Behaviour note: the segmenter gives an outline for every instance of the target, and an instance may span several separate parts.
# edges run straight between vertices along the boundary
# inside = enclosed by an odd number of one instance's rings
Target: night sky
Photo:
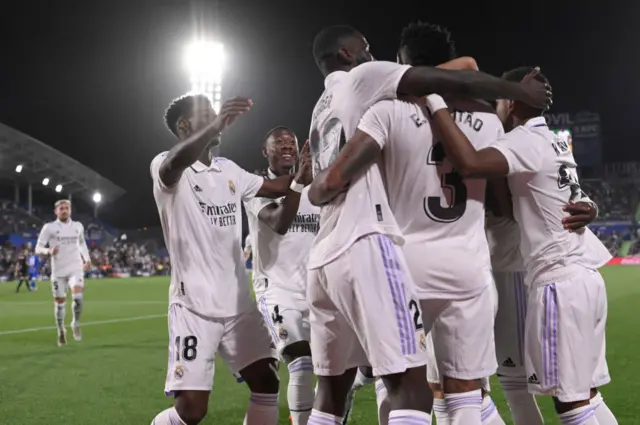
[[[264,132],[277,125],[290,126],[303,141],[307,133],[312,109],[323,88],[323,80],[314,63],[310,48],[315,34],[326,24],[349,24],[364,32],[377,59],[394,60],[401,30],[407,23],[418,19],[447,26],[452,32],[460,55],[475,56],[482,70],[497,75],[518,65],[539,65],[554,85],[554,112],[596,111],[602,115],[604,157],[606,161],[640,160],[636,137],[640,130],[636,101],[640,94],[640,61],[637,17],[640,13],[640,2],[631,0],[605,2],[562,0],[532,3],[509,1],[393,1],[384,9],[377,7],[378,2],[349,0],[323,1],[229,0],[193,2],[186,0],[122,1],[73,0],[39,1],[26,0],[3,5],[0,29],[0,121],[22,131],[76,159],[122,187],[129,193],[100,212],[103,219],[121,228],[160,224],[152,194],[149,163],[158,152],[169,149],[174,141],[163,123],[163,112],[172,99],[191,89],[182,61],[184,48],[198,33],[225,44],[228,59],[223,90],[225,96],[244,95],[253,99],[256,107],[225,134],[221,153],[251,171],[263,164],[261,145]]]

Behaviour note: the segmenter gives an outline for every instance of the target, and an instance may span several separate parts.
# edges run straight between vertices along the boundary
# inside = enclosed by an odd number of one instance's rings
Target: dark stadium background
[[[230,60],[223,90],[226,95],[243,94],[255,100],[255,109],[225,135],[222,153],[251,171],[262,164],[260,145],[264,132],[275,125],[293,126],[302,140],[306,135],[312,107],[322,89],[322,78],[314,64],[310,50],[314,34],[326,24],[347,23],[359,28],[368,38],[376,58],[394,60],[400,32],[405,23],[418,19],[443,24],[452,30],[460,54],[475,56],[483,70],[496,74],[520,64],[540,65],[553,83],[557,112],[599,111],[602,118],[602,158],[607,161],[636,160],[639,156],[635,135],[640,132],[636,100],[640,94],[640,59],[635,51],[640,37],[635,29],[640,3],[632,1],[602,2],[577,1],[520,3],[501,1],[393,1],[382,7],[366,1],[250,1],[246,0],[195,2],[184,0],[122,1],[30,1],[4,4],[0,34],[0,121],[28,134],[91,167],[126,190],[128,194],[101,211],[101,217],[119,228],[158,225],[148,168],[153,155],[171,146],[171,138],[162,121],[163,111],[170,101],[190,88],[182,62],[182,49],[199,28],[224,43]]]

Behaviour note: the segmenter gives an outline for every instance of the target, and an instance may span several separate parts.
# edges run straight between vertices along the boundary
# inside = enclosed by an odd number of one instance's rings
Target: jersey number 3
[[[423,205],[424,211],[428,217],[437,222],[448,223],[456,221],[462,217],[466,209],[467,195],[467,188],[463,179],[455,169],[450,172],[440,175],[441,186],[445,193],[449,192],[449,196],[443,201],[440,196],[430,196],[424,198]],[[445,152],[442,143],[438,142],[432,146],[428,154],[427,163],[428,166],[441,166],[445,158]],[[442,207],[442,202],[449,203],[448,207]]]

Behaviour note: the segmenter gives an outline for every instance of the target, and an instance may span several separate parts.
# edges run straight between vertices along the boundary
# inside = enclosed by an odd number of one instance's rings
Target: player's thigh
[[[481,379],[494,374],[497,368],[495,353],[494,330],[494,311],[492,301],[491,289],[488,284],[483,292],[471,298],[452,300],[436,320],[432,329],[435,352],[441,375],[452,378],[466,380]]]
[[[83,291],[84,289],[84,276],[82,275],[75,275],[77,276],[73,276],[69,277],[69,286],[72,292],[74,293],[78,293]]]
[[[168,368],[165,389],[167,394],[183,390],[210,391],[213,383],[215,357],[224,331],[224,326],[222,322],[202,317],[180,305],[174,304],[169,307],[168,321],[169,335],[169,351]]]
[[[220,356],[227,364],[230,369],[234,372],[239,372],[248,366],[261,359],[276,358],[276,354],[272,347],[272,341],[265,325],[263,317],[254,306],[253,308],[237,316],[225,320],[224,333],[221,340],[219,351]]]
[[[598,279],[587,273],[579,273],[571,279],[532,287],[530,292],[525,334],[526,354],[525,360],[530,392],[541,395],[553,395],[563,402],[581,401],[589,398],[594,377],[601,357],[603,340],[596,335],[596,331],[601,300],[597,299],[600,295]]]
[[[69,287],[69,277],[52,277],[51,282],[51,286],[52,294],[54,298],[66,298]]]
[[[407,369],[426,365],[426,341],[419,303],[415,294],[415,289],[401,250],[386,237],[381,235],[370,235],[355,242],[346,253],[337,260],[325,266],[326,279],[330,284],[329,295],[354,331],[369,360],[375,376],[381,376],[403,372]]]
[[[495,334],[496,355],[498,362],[498,375],[520,377],[526,374],[524,367],[524,334],[527,305],[527,289],[524,282],[524,272],[494,272],[494,279],[498,295],[498,309],[494,326]]]
[[[310,342],[310,332],[309,315],[308,311],[302,311],[298,309],[290,307],[291,303],[272,297],[267,293],[262,296],[258,301],[258,308],[263,317],[273,343],[280,357],[287,346],[303,341]]]
[[[369,365],[368,360],[357,338],[355,331],[331,298],[327,289],[329,285],[343,284],[341,282],[329,281],[324,267],[318,269],[310,270],[307,279],[307,299],[309,303],[310,343],[315,375],[321,376],[341,376],[348,370],[356,367]]]

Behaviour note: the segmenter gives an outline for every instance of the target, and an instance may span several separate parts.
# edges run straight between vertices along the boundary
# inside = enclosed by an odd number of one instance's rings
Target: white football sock
[[[605,403],[602,397],[601,393],[598,392],[590,401],[590,403],[594,409],[595,415],[600,425],[618,425],[618,422],[614,415]]]
[[[481,418],[483,425],[506,425],[500,415],[494,402],[491,397],[487,394],[483,399],[482,403]]]
[[[312,359],[308,356],[304,356],[296,359],[292,362],[288,364],[289,376],[289,381],[287,395],[288,404],[293,425],[307,425],[313,406],[315,394],[314,393],[314,379]]]
[[[76,294],[72,294],[73,303],[72,305],[73,309],[73,313],[72,326],[77,326],[79,323],[79,319],[82,312],[83,302],[83,295],[82,293],[78,293]]]
[[[481,425],[482,394],[480,389],[463,393],[445,394],[445,402],[451,425]]]
[[[586,405],[588,406],[583,406],[558,415],[560,422],[564,425],[599,425],[599,423],[595,416],[594,408],[590,405]]]
[[[64,326],[66,311],[66,305],[63,301],[63,303],[54,303],[54,315],[55,317],[58,330],[58,334],[64,332]]]
[[[186,425],[185,421],[182,421],[174,407],[167,409],[157,415],[152,422],[151,425]]]
[[[407,410],[394,410],[390,412],[389,417],[389,425],[431,425],[431,414],[420,411],[412,410],[405,409]]]
[[[278,408],[278,394],[251,393],[250,398],[250,402],[243,423],[245,425],[277,425],[279,413]]]
[[[342,425],[342,417],[336,416],[314,409],[313,409],[307,425]]]
[[[528,392],[527,376],[517,377],[498,376],[502,388],[508,405],[511,412],[512,418],[514,425],[544,425],[544,421],[538,405],[535,396]]]
[[[446,406],[444,399],[434,398],[433,404],[433,408],[435,415],[437,425],[449,425],[450,422]]]
[[[386,387],[384,383],[381,379],[377,379],[375,384],[376,396],[376,400],[378,408],[378,415],[379,425],[389,425],[390,406],[388,398],[388,393]]]

